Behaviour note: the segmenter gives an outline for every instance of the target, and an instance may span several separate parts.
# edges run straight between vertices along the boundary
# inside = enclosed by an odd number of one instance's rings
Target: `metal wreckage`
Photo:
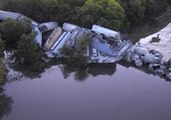
[[[57,57],[63,57],[60,52],[60,49],[64,46],[74,47],[80,38],[84,36],[88,36],[91,40],[89,45],[87,48],[87,52],[85,55],[88,59],[89,64],[90,63],[114,63],[123,60],[128,62],[133,63],[138,67],[140,67],[144,65],[148,65],[149,69],[153,72],[159,75],[167,77],[169,79],[171,79],[171,59],[167,61],[162,61],[163,55],[159,51],[153,50],[149,50],[142,46],[138,44],[134,45],[130,40],[121,40],[121,36],[119,32],[114,31],[97,25],[93,25],[91,29],[82,28],[82,27],[68,23],[64,23],[61,29],[60,25],[59,27],[57,22],[51,22],[43,23],[39,24],[39,23],[19,13],[9,12],[0,10],[0,19],[2,20],[6,20],[10,18],[17,21],[28,20],[32,21],[31,22],[32,28],[33,31],[37,32],[37,37],[36,35],[35,41],[39,46],[40,47],[45,50],[46,55],[50,58]],[[47,31],[51,31],[49,30],[53,30],[53,31],[46,41],[44,45],[42,43],[42,34]]]

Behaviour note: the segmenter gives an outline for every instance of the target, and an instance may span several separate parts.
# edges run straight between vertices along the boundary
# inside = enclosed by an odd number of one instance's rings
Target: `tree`
[[[39,47],[35,42],[34,40],[36,35],[36,33],[29,33],[31,34],[26,35],[28,34],[24,34],[20,37],[22,38],[17,42],[17,51],[16,53],[17,61],[23,65],[28,66],[29,66],[30,69],[36,71],[43,70],[44,65],[44,61],[40,58],[42,58],[42,53]]]
[[[3,62],[2,64],[2,59],[0,57],[0,82],[1,84],[4,79],[5,74],[5,70],[4,67],[5,69]]]
[[[90,27],[94,24],[98,24],[103,26],[106,27],[114,29],[119,29],[123,27],[125,19],[125,13],[123,8],[121,7],[119,3],[114,0],[86,0],[84,5],[80,7],[77,14],[78,14],[81,25],[82,26],[86,27]]]
[[[12,108],[12,104],[13,102],[11,97],[6,95],[4,92],[4,88],[3,90],[2,86],[0,86],[0,119],[4,117],[5,115],[9,115],[10,111],[11,113]]]
[[[25,1],[21,0],[0,0],[1,1],[3,2],[3,8],[4,10],[18,12],[26,15],[27,16],[28,16],[33,19],[34,19],[39,22],[45,22],[49,20],[55,19],[56,15],[58,12],[56,11],[56,7],[58,7],[58,0],[23,0]]]
[[[20,38],[23,34],[27,34],[31,32],[31,27],[30,23],[27,23],[23,21],[24,22],[20,22],[10,19],[7,20],[0,23],[0,33],[2,38],[5,42],[6,46],[12,48],[10,47],[14,48],[16,45],[16,43]]]
[[[0,82],[1,84],[4,79],[5,75],[5,67],[1,58],[0,59]]]
[[[78,40],[76,46],[75,44],[75,48],[71,48],[70,46],[63,46],[60,51],[61,51],[62,56],[65,58],[66,58],[66,62],[68,65],[75,66],[86,66],[87,64],[87,56],[85,55],[87,51],[87,48],[90,42],[90,38],[88,37],[85,37],[81,38]]]
[[[0,58],[2,56],[3,52],[5,49],[5,44],[3,40],[2,40],[0,36]]]
[[[170,5],[171,5],[171,0],[167,0]]]
[[[5,67],[1,58],[3,56],[3,52],[5,49],[5,45],[2,39],[1,38],[0,36],[0,83],[4,80],[5,72]]]
[[[123,7],[126,13],[127,19],[129,23],[131,26],[135,26],[141,24],[143,22],[145,15],[146,5],[146,1],[148,0],[118,0],[119,2]]]
[[[145,14],[147,19],[151,21],[151,18],[152,20],[155,16],[156,17],[160,15],[167,10],[168,3],[167,0],[161,0],[163,1],[159,0],[147,0],[146,5],[146,9]]]

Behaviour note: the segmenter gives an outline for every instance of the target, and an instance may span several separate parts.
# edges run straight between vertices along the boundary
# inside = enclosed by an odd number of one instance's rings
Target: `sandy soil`
[[[146,48],[150,50],[155,50],[160,51],[163,55],[163,59],[161,60],[166,61],[168,61],[171,57],[171,23],[169,24],[161,30],[158,32],[148,36],[144,38],[141,38],[137,44],[140,44],[141,46]],[[157,37],[159,34],[159,38],[162,39],[158,42],[151,42],[153,37]]]

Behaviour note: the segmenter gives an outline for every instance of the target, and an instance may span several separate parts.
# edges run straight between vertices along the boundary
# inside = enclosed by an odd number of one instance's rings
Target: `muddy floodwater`
[[[94,65],[87,69],[83,70],[82,69],[76,70],[68,69],[58,65],[46,70],[46,72],[42,73],[40,77],[31,79],[23,77],[19,82],[18,80],[7,83],[4,87],[5,90],[3,92],[5,97],[10,97],[11,101],[7,99],[3,100],[7,100],[6,105],[1,106],[1,116],[0,120],[171,120],[171,82],[159,77],[137,69],[133,67],[126,67],[119,64],[112,64],[108,65],[100,65],[102,66]]]

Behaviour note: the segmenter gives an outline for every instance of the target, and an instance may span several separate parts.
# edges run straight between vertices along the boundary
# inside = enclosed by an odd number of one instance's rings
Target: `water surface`
[[[171,120],[171,113],[170,115],[171,107],[171,82],[166,82],[166,80],[154,75],[143,72],[132,67],[127,68],[120,65],[112,65],[92,66],[91,68],[87,69],[80,70],[66,69],[60,66],[55,66],[43,73],[40,78],[29,79],[27,78],[23,78],[19,81],[15,81],[8,83],[4,87],[6,91],[4,92],[7,96],[11,96],[13,103],[9,103],[12,107],[10,113],[1,118],[3,120]]]

